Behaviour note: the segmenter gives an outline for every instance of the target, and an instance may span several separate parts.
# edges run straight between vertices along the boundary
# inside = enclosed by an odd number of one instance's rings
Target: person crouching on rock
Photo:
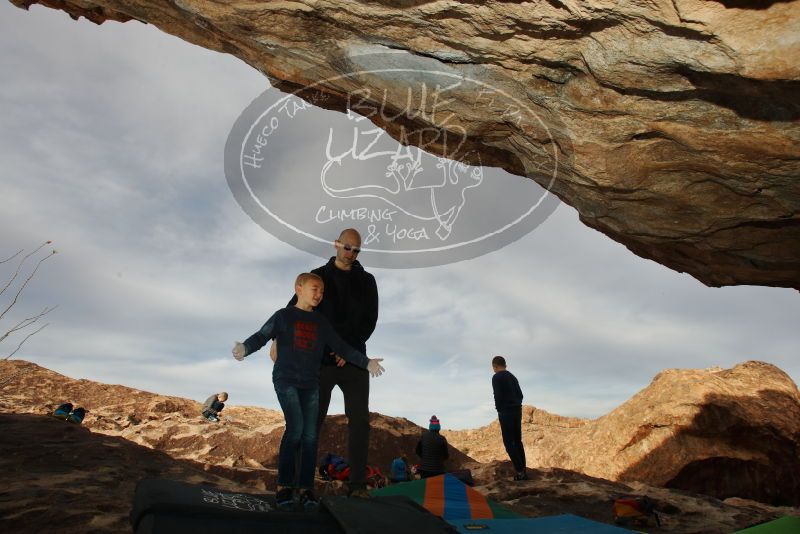
[[[261,348],[271,339],[276,338],[277,353],[272,375],[273,383],[285,420],[285,428],[279,451],[277,505],[284,509],[294,507],[294,489],[300,489],[300,503],[304,509],[315,509],[319,502],[313,491],[317,452],[317,427],[319,396],[319,377],[324,347],[328,346],[346,361],[367,370],[374,377],[380,376],[384,370],[380,364],[382,358],[370,358],[350,346],[341,339],[323,314],[313,311],[323,297],[324,282],[317,274],[302,273],[295,280],[296,305],[277,310],[261,328],[242,343],[236,342],[232,351],[234,358],[240,361]],[[299,482],[296,482],[295,468],[299,452]]]
[[[219,422],[219,413],[224,409],[224,403],[228,398],[228,392],[221,392],[213,395],[208,398],[203,405],[202,415],[208,420],[212,422]]]
[[[421,459],[419,473],[423,479],[445,473],[444,464],[445,460],[449,458],[448,445],[446,438],[439,433],[441,428],[440,421],[434,414],[429,421],[429,429],[423,433],[416,447],[416,453]]]

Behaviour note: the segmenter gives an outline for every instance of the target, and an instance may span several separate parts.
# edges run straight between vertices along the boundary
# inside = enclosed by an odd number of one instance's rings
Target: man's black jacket
[[[354,261],[350,271],[339,270],[335,265],[335,257],[331,257],[327,263],[311,272],[320,276],[325,284],[323,298],[316,310],[327,318],[341,338],[358,351],[367,354],[366,342],[374,331],[378,316],[378,297],[377,286],[373,275],[365,271],[363,267],[358,261]],[[335,364],[335,359],[327,354],[331,351],[326,349],[323,364]],[[296,295],[288,304],[293,306],[297,301]]]
[[[444,472],[444,461],[449,458],[448,444],[446,438],[437,431],[431,430],[426,430],[422,435],[416,446],[416,454],[421,458],[420,469],[432,472]]]

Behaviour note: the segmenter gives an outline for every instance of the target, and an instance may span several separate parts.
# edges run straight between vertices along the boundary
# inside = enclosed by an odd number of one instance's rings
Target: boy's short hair
[[[502,356],[495,356],[492,360],[492,365],[500,367],[506,367],[506,361],[504,357]]]
[[[309,281],[314,280],[318,281],[324,285],[323,279],[318,275],[314,273],[302,273],[297,276],[295,283],[295,286],[302,286]]]

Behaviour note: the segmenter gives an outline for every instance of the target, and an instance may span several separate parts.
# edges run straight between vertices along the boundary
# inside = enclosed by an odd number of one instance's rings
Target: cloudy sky
[[[229,390],[232,403],[278,409],[266,353],[239,363],[230,358],[231,342],[245,338],[290,297],[294,275],[324,262],[275,238],[254,224],[235,201],[223,174],[223,151],[229,131],[244,108],[268,87],[265,78],[239,60],[196,47],[143,24],[73,22],[66,14],[37,6],[26,12],[0,1],[1,72],[0,97],[0,203],[0,259],[51,238],[60,253],[46,262],[0,330],[50,304],[60,306],[48,316],[50,326],[29,340],[17,356],[67,375],[202,400],[214,391]],[[369,344],[370,355],[385,357],[386,374],[372,382],[371,409],[424,424],[433,412],[450,428],[477,427],[494,419],[489,362],[493,354],[504,354],[522,385],[526,403],[562,415],[600,417],[644,387],[663,368],[729,366],[751,359],[773,362],[797,381],[800,376],[797,324],[800,302],[797,291],[758,287],[707,288],[694,279],[638,257],[602,235],[581,225],[574,210],[562,204],[540,227],[511,245],[476,259],[425,269],[373,269],[382,299],[379,324]],[[11,337],[0,346],[3,357],[22,339]],[[8,279],[15,264],[0,264],[0,282]],[[331,412],[342,412],[341,396],[336,392]],[[302,144],[292,147],[302,159]]]

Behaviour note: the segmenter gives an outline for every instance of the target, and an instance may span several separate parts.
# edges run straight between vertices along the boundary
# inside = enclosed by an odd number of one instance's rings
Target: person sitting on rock
[[[423,433],[416,447],[416,453],[421,459],[419,473],[423,479],[445,473],[444,463],[449,457],[448,444],[446,438],[439,433],[441,428],[440,421],[434,414],[429,421],[429,429]]]
[[[411,480],[411,473],[407,459],[404,455],[393,460],[390,471],[390,482],[393,483],[405,482]]]
[[[224,409],[224,403],[228,398],[227,392],[222,392],[211,395],[203,405],[202,415],[208,420],[212,422],[220,422],[219,413]]]

